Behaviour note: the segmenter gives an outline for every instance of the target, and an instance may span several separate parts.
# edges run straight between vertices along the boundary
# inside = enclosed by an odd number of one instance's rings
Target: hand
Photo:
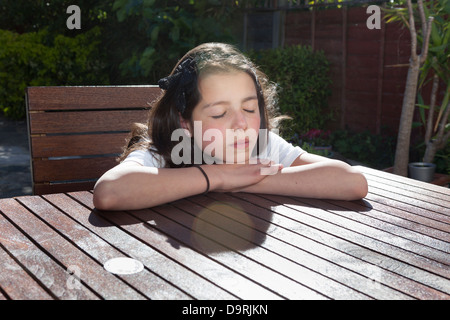
[[[261,181],[269,175],[275,174],[282,169],[282,164],[276,164],[272,161],[259,161],[255,164],[228,164],[208,165],[202,166],[209,178],[210,182],[210,191],[227,192],[235,192],[243,189],[244,188],[257,183]]]

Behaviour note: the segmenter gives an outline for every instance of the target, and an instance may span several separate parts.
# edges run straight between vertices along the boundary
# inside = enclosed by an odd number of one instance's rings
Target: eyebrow
[[[206,108],[218,105],[223,105],[221,104],[229,105],[230,103],[230,101],[222,100],[220,101],[219,101],[207,104],[203,106],[203,109],[207,109]],[[258,98],[255,94],[254,96],[250,96],[243,99],[242,99],[241,103],[244,103],[253,100],[258,100]]]

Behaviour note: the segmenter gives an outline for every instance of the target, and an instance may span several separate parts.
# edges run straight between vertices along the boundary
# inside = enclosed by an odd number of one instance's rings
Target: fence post
[[[385,20],[383,17],[380,22],[381,22],[380,39],[378,71],[377,88],[377,92],[376,127],[376,134],[381,134],[381,122],[382,106],[383,88],[384,66],[384,62],[385,40]],[[385,6],[385,4],[382,5]]]
[[[343,21],[342,26],[342,65],[341,63],[342,73],[341,99],[341,112],[340,127],[343,131],[345,129],[346,119],[346,80],[347,58],[347,6],[343,6],[342,11],[342,17]]]

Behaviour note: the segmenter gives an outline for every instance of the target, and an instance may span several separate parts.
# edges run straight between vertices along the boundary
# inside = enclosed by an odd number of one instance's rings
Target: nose
[[[248,126],[247,121],[247,120],[243,111],[240,110],[235,112],[233,119],[232,129],[235,130],[240,130],[238,129],[246,130]]]

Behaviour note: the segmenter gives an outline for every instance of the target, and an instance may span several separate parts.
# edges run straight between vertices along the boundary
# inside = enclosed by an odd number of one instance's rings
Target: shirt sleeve
[[[132,152],[122,161],[124,162],[133,161],[138,163],[143,166],[154,167],[160,168],[164,166],[164,162],[161,156],[156,156],[153,154],[148,150],[136,150]]]
[[[267,156],[270,160],[283,165],[283,167],[290,167],[293,162],[301,155],[306,152],[298,146],[294,146],[273,132],[269,132],[269,138],[267,150],[268,153]]]

